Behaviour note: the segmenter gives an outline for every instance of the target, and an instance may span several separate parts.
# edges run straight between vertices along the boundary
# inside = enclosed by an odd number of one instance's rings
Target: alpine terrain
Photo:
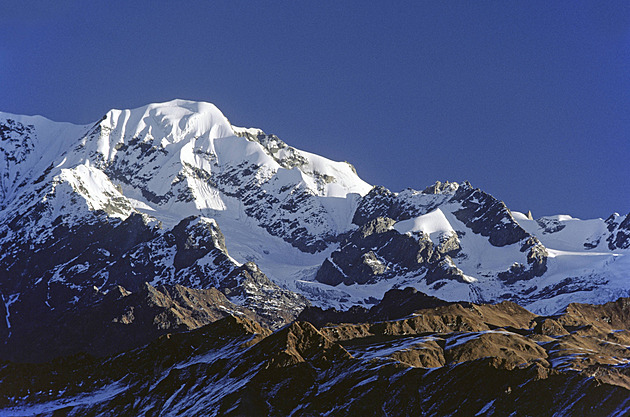
[[[630,404],[630,214],[604,213],[605,218],[582,220],[564,214],[540,218],[510,210],[502,201],[466,182],[437,182],[422,190],[393,191],[363,182],[352,165],[296,149],[260,129],[236,127],[211,103],[176,100],[129,110],[111,110],[96,122],[82,126],[0,112],[0,414],[7,415],[517,415],[628,415]]]

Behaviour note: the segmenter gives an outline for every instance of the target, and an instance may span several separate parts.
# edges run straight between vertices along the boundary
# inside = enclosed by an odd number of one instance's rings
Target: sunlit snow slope
[[[421,192],[412,190],[396,193],[364,183],[347,162],[337,162],[296,149],[257,129],[234,127],[213,104],[176,100],[130,110],[111,110],[97,123],[81,126],[53,122],[43,118],[0,113],[0,270],[0,292],[4,301],[7,333],[18,312],[28,319],[33,304],[44,310],[80,302],[93,287],[102,292],[115,285],[137,288],[140,282],[168,282],[200,287],[218,286],[236,303],[252,302],[252,293],[235,292],[234,286],[255,280],[257,303],[273,306],[274,286],[303,294],[316,305],[341,307],[373,303],[390,288],[409,285],[448,300],[497,301],[509,298],[542,313],[557,310],[571,301],[601,302],[629,295],[630,216],[613,215],[607,219],[579,220],[564,215],[535,220],[510,210],[500,201],[467,183],[438,183]],[[253,278],[260,271],[272,280],[268,284]],[[285,304],[297,309],[304,303],[294,300]]]

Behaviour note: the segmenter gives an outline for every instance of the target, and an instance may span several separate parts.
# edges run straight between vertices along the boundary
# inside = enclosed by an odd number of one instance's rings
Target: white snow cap
[[[212,139],[229,137],[234,135],[229,121],[215,105],[210,103],[176,99],[167,102],[150,104],[139,108],[123,110],[113,109],[108,112],[102,126],[113,129],[123,129],[123,136],[131,137],[149,134],[155,137],[164,137],[167,142],[174,143],[184,139],[189,139],[203,136]]]
[[[417,232],[422,232],[428,235],[434,244],[439,244],[441,240],[442,236],[454,234],[455,232],[451,225],[441,210],[439,208],[424,215],[410,219],[397,222],[394,226],[395,230],[402,234]]]

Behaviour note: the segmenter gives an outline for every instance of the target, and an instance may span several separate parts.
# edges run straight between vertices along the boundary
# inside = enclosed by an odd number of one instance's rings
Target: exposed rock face
[[[426,234],[409,235],[400,233],[393,228],[395,221],[388,218],[378,217],[369,221],[348,236],[342,243],[339,249],[326,259],[316,275],[316,280],[329,285],[336,285],[343,283],[347,285],[372,283],[413,272],[426,273],[426,282],[431,283],[440,279],[452,279],[464,282],[463,272],[454,266],[449,254],[456,255],[460,248],[455,234],[436,246]]]
[[[525,241],[521,247],[521,252],[527,252],[527,266],[520,263],[513,264],[508,271],[502,272],[497,276],[508,284],[512,284],[518,281],[529,280],[535,277],[542,276],[547,270],[547,263],[548,253],[546,249],[536,237],[530,237]]]
[[[229,316],[203,327],[184,333],[164,335],[144,347],[107,358],[79,355],[41,364],[3,363],[0,369],[0,412],[5,414],[78,415],[123,415],[166,414],[246,416],[263,415],[402,415],[530,415],[551,416],[567,413],[571,415],[625,415],[630,407],[629,334],[627,327],[630,308],[628,298],[604,306],[572,305],[564,314],[554,317],[539,317],[510,302],[495,305],[451,304],[416,311],[413,317],[377,323],[329,326],[319,330],[307,322],[295,322],[273,333],[248,318]],[[410,290],[391,293],[386,304],[419,297]],[[165,293],[151,298],[162,305]],[[625,327],[609,331],[623,322]]]
[[[437,183],[421,192],[410,190],[394,193],[382,187],[375,187],[359,201],[353,220],[360,228],[349,234],[337,250],[326,259],[316,276],[317,281],[331,285],[346,285],[361,284],[366,286],[388,280],[397,286],[414,285],[426,292],[445,297],[456,288],[452,283],[468,286],[469,300],[480,302],[496,302],[506,298],[527,304],[541,296],[552,294],[534,284],[517,285],[525,281],[533,282],[547,273],[549,252],[540,240],[522,227],[504,203],[466,183]],[[545,219],[543,234],[557,233],[565,228],[559,218]],[[483,289],[488,279],[499,283],[502,289],[492,292]],[[496,258],[503,259],[507,253],[513,253],[511,262],[494,262],[494,256],[487,256],[490,252],[499,254]],[[588,280],[575,279],[582,291],[586,289]],[[525,215],[519,213],[517,217],[536,223]],[[396,235],[394,231],[400,232],[406,239]]]
[[[397,275],[409,270],[416,270],[422,267],[424,262],[428,261],[433,253],[433,246],[430,240],[419,241],[411,237],[400,234],[391,227],[395,222],[391,219],[379,217],[367,223],[351,234],[342,244],[339,250],[334,252],[324,263],[317,274],[316,280],[331,285],[337,285],[343,282],[348,285],[355,283],[362,284]]]
[[[611,250],[620,249],[626,249],[630,248],[630,213],[625,216],[611,215],[606,221],[610,234],[607,238],[608,246]]]
[[[443,183],[437,180],[436,183],[430,186],[426,187],[423,193],[428,194],[443,194],[451,192],[455,192],[459,186],[457,183],[453,183],[446,181]],[[466,181],[465,184],[469,184]]]
[[[472,187],[465,185],[458,188],[452,200],[461,202],[462,208],[455,212],[455,216],[474,232],[488,237],[489,241],[492,245],[500,247],[516,243],[531,236],[514,220],[504,203],[497,200],[490,195]]]
[[[264,366],[268,368],[283,368],[300,363],[308,362],[319,367],[328,367],[331,363],[353,357],[345,349],[338,344],[331,341],[322,334],[311,324],[307,322],[294,322],[261,342],[258,348],[270,356]]]
[[[275,329],[294,319],[304,307],[310,304],[303,296],[281,288],[270,280],[254,263],[249,262],[233,270],[227,277],[222,286],[222,290],[229,298],[237,301],[244,306],[253,310]]]
[[[538,334],[546,336],[563,335],[568,335],[569,333],[559,322],[551,318],[546,318],[538,321],[537,322],[534,328],[534,332]]]
[[[243,163],[229,166],[214,178],[214,185],[225,195],[236,198],[243,202],[245,213],[252,218],[257,220],[271,234],[280,237],[303,252],[315,253],[326,249],[330,243],[338,241],[338,231],[330,228],[331,217],[327,210],[321,203],[321,196],[326,194],[326,189],[329,184],[333,184],[338,181],[334,176],[317,171],[304,153],[288,145],[276,136],[266,134],[259,130],[253,134],[254,129],[242,130],[235,129],[235,134],[261,145],[267,154],[282,168],[305,176],[311,177],[315,189],[310,189],[302,183],[277,185],[279,175],[271,176],[267,167],[262,167],[257,163]],[[353,173],[361,188],[369,189],[366,184],[359,180],[351,164],[345,163],[343,168]],[[313,234],[312,229],[322,229],[323,233]],[[348,197],[350,204],[359,194]]]
[[[34,127],[22,124],[12,119],[0,120],[0,150],[2,157],[0,166],[2,167],[0,178],[0,209],[4,209],[11,193],[20,186],[22,181],[26,181],[26,178],[21,178],[17,175],[12,175],[12,172],[17,172],[14,168],[19,164],[24,162],[34,149],[33,137],[35,134]]]
[[[430,266],[426,275],[425,276],[426,284],[432,284],[440,280],[450,280],[457,281],[462,283],[466,282],[463,271],[456,266],[450,256],[445,255],[437,262]]]
[[[618,329],[626,329],[630,320],[630,299],[626,298],[621,298],[616,301],[607,303],[602,305],[592,305],[588,304],[572,303],[566,308],[565,312],[558,316],[557,321],[563,325],[573,328],[588,326],[593,326],[599,329],[603,332],[609,332]]]
[[[433,194],[435,198],[426,201],[430,204],[424,205],[416,205],[407,195],[413,195],[413,190],[396,194],[383,187],[374,187],[361,201],[355,213],[353,222],[360,226],[377,217],[388,217],[397,221],[404,220],[431,212],[446,202],[452,202],[461,204],[460,209],[454,212],[457,218],[475,233],[488,237],[491,244],[499,247],[516,243],[531,236],[514,220],[506,205],[490,195],[478,189],[474,189],[467,181],[461,185],[447,182],[443,185],[440,181],[424,190],[423,194]]]
[[[214,288],[197,290],[177,285],[161,285],[156,288],[146,283],[133,294],[120,286],[103,295],[96,293],[92,294],[93,304],[67,311],[52,312],[44,319],[31,324],[28,328],[14,329],[14,333],[7,343],[1,346],[0,353],[4,358],[20,361],[30,361],[37,362],[46,361],[56,357],[87,352],[92,355],[101,356],[120,352],[143,345],[166,333],[182,332],[198,328],[232,314],[257,320],[268,326],[275,324],[264,319],[248,309],[230,302],[223,293]]]
[[[32,346],[41,346],[43,355],[47,353],[45,347],[36,342],[39,336],[31,330],[38,323],[47,323],[51,320],[62,320],[64,313],[81,315],[94,301],[95,287],[101,294],[120,286],[133,293],[145,291],[149,282],[171,285],[183,285],[193,288],[216,288],[245,308],[258,311],[268,325],[279,327],[292,320],[308,302],[304,297],[283,289],[271,281],[253,264],[239,266],[227,253],[223,235],[215,221],[201,217],[187,217],[170,230],[165,230],[141,214],[132,214],[123,221],[109,219],[104,213],[90,212],[85,222],[77,226],[68,226],[61,217],[51,230],[42,231],[52,235],[35,249],[20,241],[6,240],[1,249],[17,256],[0,258],[0,277],[5,293],[19,293],[10,305],[10,315],[0,322],[0,329],[6,337],[2,351],[10,353],[15,344],[29,344],[25,337],[33,337]],[[38,214],[34,211],[19,221],[25,221]],[[2,309],[0,314],[6,316],[6,310]]]
[[[536,220],[537,224],[542,228],[542,234],[549,234],[556,233],[564,229],[567,226],[563,224],[557,219],[549,218],[543,218]]]
[[[410,218],[413,214],[403,200],[397,198],[397,195],[386,188],[382,186],[375,186],[370,191],[359,203],[353,218],[353,223],[362,226],[368,222],[378,217],[402,220]]]
[[[369,311],[369,316],[363,322],[371,322],[398,319],[405,317],[421,309],[433,308],[450,304],[442,300],[420,292],[413,288],[408,287],[402,290],[396,289],[388,291],[380,302],[373,306]]]

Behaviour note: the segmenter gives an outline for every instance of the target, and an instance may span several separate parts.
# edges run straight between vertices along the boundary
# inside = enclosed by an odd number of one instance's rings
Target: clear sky
[[[364,180],[398,191],[408,187],[422,189],[438,180],[467,181],[504,201],[512,210],[531,211],[536,216],[565,213],[581,218],[606,217],[613,212],[630,212],[630,1],[491,1],[204,1],[56,1],[0,1],[0,110],[20,114],[40,114],[54,120],[87,123],[98,120],[109,108],[131,108],[158,101],[181,98],[214,102],[235,125],[258,127],[275,134],[293,146],[337,160],[349,160]]]

